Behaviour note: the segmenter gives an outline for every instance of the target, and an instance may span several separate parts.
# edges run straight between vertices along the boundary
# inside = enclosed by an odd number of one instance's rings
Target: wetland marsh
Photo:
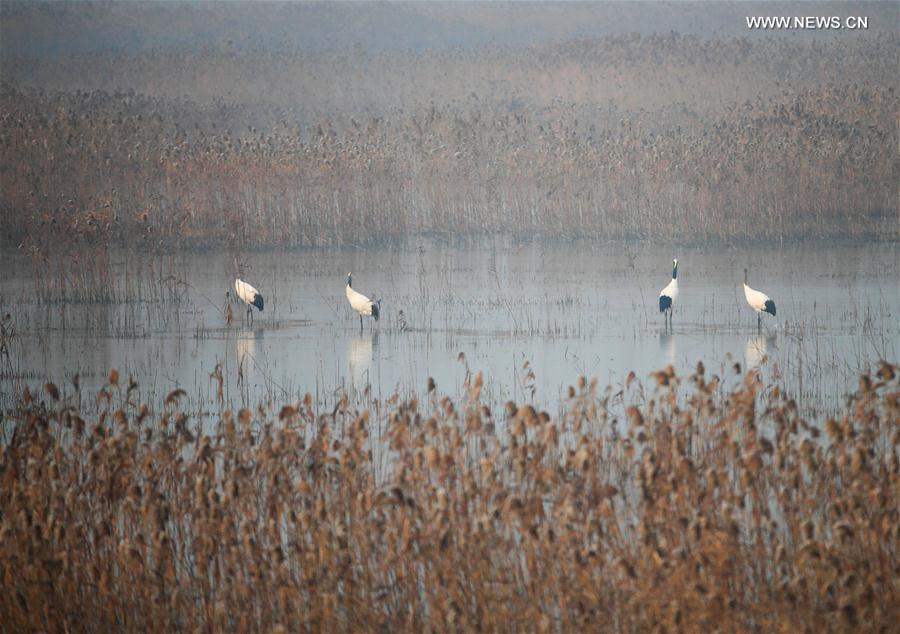
[[[900,354],[900,262],[894,245],[678,250],[681,290],[671,331],[665,330],[656,297],[669,276],[670,254],[637,246],[545,243],[460,248],[422,242],[402,247],[241,254],[238,258],[209,253],[129,258],[122,251],[85,263],[62,257],[54,265],[22,255],[6,258],[8,273],[0,283],[0,311],[11,316],[5,327],[11,335],[3,363],[4,406],[20,385],[43,377],[68,390],[76,373],[83,387],[93,391],[105,384],[109,367],[136,381],[143,399],[152,403],[177,387],[184,389],[199,412],[295,401],[310,392],[319,407],[329,408],[346,393],[363,402],[421,396],[431,377],[444,392],[458,393],[469,372],[483,371],[486,381],[483,398],[495,405],[524,398],[553,413],[577,376],[597,377],[601,384],[620,388],[630,370],[643,380],[653,371],[671,365],[679,373],[690,371],[699,360],[724,378],[736,375],[734,365],[760,369],[765,377],[788,388],[806,413],[818,418],[839,408],[861,372]],[[226,298],[237,264],[266,298],[265,310],[247,324],[242,304],[232,303],[232,322],[226,323]],[[366,320],[362,331],[343,294],[346,272],[353,272],[356,287],[383,302],[381,321]],[[740,287],[743,267],[750,266],[752,284],[768,293],[779,305],[776,319],[766,315],[761,332]],[[223,402],[217,401],[216,367],[223,377]],[[90,287],[102,284],[106,292],[92,301]]]
[[[361,3],[27,2],[0,2],[0,630],[38,632],[825,632],[890,631],[900,620],[900,258],[898,3],[802,3],[802,13],[866,18],[866,30],[763,30],[747,27],[760,3]],[[676,257],[679,289],[670,328],[657,308]],[[358,318],[372,303],[344,290],[350,272],[355,290],[378,302],[380,320]],[[240,293],[260,308],[247,323],[234,279],[252,284]],[[799,3],[762,3],[773,11],[802,14]]]

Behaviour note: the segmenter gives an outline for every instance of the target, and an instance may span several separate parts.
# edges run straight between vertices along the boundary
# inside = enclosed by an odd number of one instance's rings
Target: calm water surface
[[[3,408],[9,407],[12,394],[24,385],[38,386],[48,377],[71,395],[74,374],[87,393],[98,390],[112,367],[138,383],[140,396],[152,404],[176,387],[186,388],[192,403],[203,409],[216,409],[216,382],[209,377],[218,365],[223,373],[226,406],[288,403],[310,392],[324,409],[345,392],[360,401],[421,394],[432,376],[443,394],[460,395],[468,371],[485,373],[484,397],[491,403],[529,399],[554,412],[566,388],[582,374],[616,387],[632,369],[643,381],[655,369],[673,365],[679,373],[690,374],[698,361],[730,381],[740,380],[733,365],[759,368],[765,378],[781,381],[809,415],[820,416],[836,409],[855,386],[858,372],[882,358],[900,359],[900,259],[896,246],[810,246],[769,249],[660,250],[606,245],[533,245],[468,249],[414,244],[403,248],[238,254],[200,253],[160,257],[109,252],[112,296],[104,301],[63,301],[59,294],[41,300],[31,258],[21,252],[4,254],[0,293],[0,311],[11,316],[5,325],[8,354],[0,359]],[[233,304],[234,321],[227,325],[224,312],[238,260],[245,278],[265,295],[265,312],[255,314],[252,325],[242,323],[243,306]],[[360,322],[344,296],[346,273],[353,272],[355,289],[382,300],[382,320]],[[764,315],[762,332],[757,332],[756,316],[745,303],[741,285],[744,266],[750,267],[750,284],[776,300],[777,318]],[[658,292],[670,279],[672,257],[678,257],[680,293],[671,333],[666,331],[657,307]]]

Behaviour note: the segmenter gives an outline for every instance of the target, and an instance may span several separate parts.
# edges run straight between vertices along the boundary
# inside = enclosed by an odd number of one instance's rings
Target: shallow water
[[[820,416],[836,409],[856,386],[858,372],[882,358],[900,359],[900,259],[896,246],[809,246],[762,249],[680,249],[671,253],[637,247],[547,244],[469,249],[417,244],[402,248],[242,254],[243,276],[265,296],[265,310],[244,324],[242,305],[233,304],[234,321],[227,325],[223,311],[236,271],[234,254],[197,253],[163,258],[110,252],[112,301],[63,301],[62,294],[40,300],[31,259],[20,252],[4,254],[0,293],[0,312],[12,316],[5,324],[8,355],[0,358],[3,407],[9,407],[12,394],[26,384],[37,387],[48,378],[70,394],[75,373],[88,393],[98,390],[112,367],[138,383],[141,398],[152,404],[176,387],[182,387],[200,409],[216,409],[216,381],[209,376],[220,363],[226,406],[290,402],[310,392],[322,407],[330,407],[344,390],[360,401],[421,394],[431,376],[442,393],[460,394],[468,371],[485,373],[484,398],[493,404],[533,398],[540,407],[555,411],[565,391],[581,375],[596,376],[602,385],[620,385],[631,369],[644,381],[652,370],[672,364],[679,373],[689,374],[701,359],[709,371],[738,381],[733,364],[760,368],[765,378],[780,380],[808,415]],[[361,323],[344,298],[346,274],[352,270],[356,290],[382,299],[382,320]],[[671,332],[666,331],[657,307],[658,291],[670,281],[672,256],[678,257],[680,294]],[[763,315],[762,332],[757,332],[756,315],[745,303],[741,286],[744,266],[750,267],[750,284],[776,301],[777,317]]]

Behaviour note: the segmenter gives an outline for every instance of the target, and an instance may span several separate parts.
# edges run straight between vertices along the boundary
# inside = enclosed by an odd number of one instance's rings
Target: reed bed
[[[179,258],[165,255],[156,256],[143,252],[111,251],[86,244],[81,238],[72,239],[61,249],[53,248],[45,239],[38,245],[32,245],[26,254],[30,264],[30,275],[23,287],[34,301],[41,304],[75,304],[107,306],[142,303],[175,307],[185,300],[189,284],[185,281]]]
[[[221,411],[215,433],[204,435],[194,416],[182,409],[184,391],[174,390],[154,412],[134,399],[135,387],[113,371],[98,398],[102,413],[86,418],[55,384],[21,394],[16,411],[3,426],[0,501],[0,615],[5,626],[22,631],[675,631],[888,631],[900,617],[900,455],[900,367],[883,361],[875,375],[864,374],[843,412],[820,427],[803,420],[790,396],[751,372],[730,392],[699,364],[693,376],[680,378],[670,369],[654,373],[648,385],[630,376],[620,395],[598,389],[596,381],[581,379],[570,389],[564,412],[555,418],[523,402],[491,412],[481,401],[482,375],[473,374],[454,399],[431,390],[421,402],[396,399],[360,411],[345,396],[326,411],[316,411],[311,397],[286,406]],[[677,397],[682,382],[690,386],[688,397]]]
[[[5,242],[30,244],[119,243],[134,248],[165,250],[191,245],[248,248],[366,244],[424,235],[631,239],[688,243],[776,241],[806,238],[897,239],[897,112],[900,102],[897,80],[888,71],[897,53],[898,38],[884,35],[828,44],[780,40],[702,39],[687,36],[609,37],[528,48],[376,55],[246,51],[156,52],[130,57],[112,56],[49,62],[16,61],[1,91],[0,234]]]

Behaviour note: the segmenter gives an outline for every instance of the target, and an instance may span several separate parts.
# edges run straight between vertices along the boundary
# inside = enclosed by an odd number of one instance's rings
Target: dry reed
[[[57,386],[46,384],[42,394],[23,391],[16,413],[3,431],[0,500],[0,621],[17,631],[766,631],[887,631],[900,619],[900,455],[900,367],[883,362],[876,376],[864,375],[842,414],[819,427],[802,420],[792,400],[775,386],[762,386],[754,371],[730,394],[699,365],[686,398],[676,396],[682,379],[670,369],[655,373],[649,386],[630,375],[624,390],[624,417],[612,415],[611,395],[584,378],[570,388],[565,412],[556,419],[522,402],[492,413],[481,401],[482,376],[472,375],[458,401],[431,391],[423,402],[396,402],[357,412],[345,397],[326,413],[316,412],[310,397],[276,411],[224,411],[214,434],[206,435],[180,406],[184,391],[171,392],[156,415],[135,400],[116,372],[98,398],[105,406],[97,417],[86,421]]]
[[[610,37],[519,49],[368,55],[244,51],[156,52],[130,57],[91,57],[50,63],[18,61],[0,93],[0,175],[0,240],[62,249],[73,241],[161,249],[192,245],[249,247],[347,245],[402,239],[416,235],[461,236],[500,233],[529,237],[665,240],[687,243],[835,238],[897,239],[897,80],[890,72],[899,47],[896,36],[841,40],[824,47],[812,41],[712,39],[682,36]]]

